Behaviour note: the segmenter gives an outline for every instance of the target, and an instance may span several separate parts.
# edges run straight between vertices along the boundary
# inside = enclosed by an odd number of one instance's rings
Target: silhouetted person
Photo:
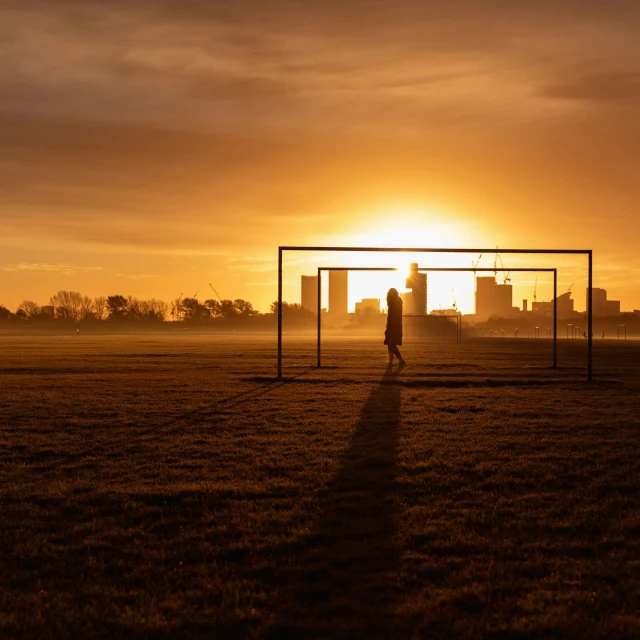
[[[388,310],[384,344],[388,346],[388,362],[391,367],[394,355],[399,359],[401,367],[406,364],[398,348],[402,343],[402,326],[403,302],[395,288],[391,288],[387,294],[387,304]]]

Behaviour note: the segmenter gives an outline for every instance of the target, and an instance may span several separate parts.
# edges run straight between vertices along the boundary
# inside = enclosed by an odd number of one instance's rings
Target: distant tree
[[[237,299],[233,301],[233,307],[235,314],[244,317],[253,316],[257,314],[257,311],[253,307],[251,303],[242,299]]]
[[[93,312],[97,320],[102,320],[106,318],[107,312],[107,298],[102,296],[94,298],[93,303]]]
[[[217,300],[212,299],[208,299],[203,302],[203,306],[204,306],[209,310],[209,314],[211,318],[217,318],[221,317],[221,313],[220,302]]]
[[[80,313],[83,303],[83,297],[79,292],[61,290],[50,298],[50,304],[55,308],[55,316],[60,319],[74,322],[80,319]]]
[[[181,303],[182,309],[182,316],[185,321],[190,322],[205,322],[210,320],[210,313],[208,308],[202,304],[195,298],[184,298]]]
[[[0,306],[0,321],[6,321],[13,317],[14,315],[9,309],[1,305]]]
[[[158,300],[153,298],[148,301],[149,305],[149,318],[161,321],[165,320],[168,314],[169,307],[168,303],[162,300]]]
[[[297,325],[311,325],[316,320],[316,314],[300,304],[283,302],[282,307],[283,318],[285,318]],[[272,314],[277,314],[278,302],[274,301],[270,306],[270,310]]]
[[[79,303],[79,313],[78,311],[80,321],[88,321],[93,320],[96,318],[94,310],[94,302],[89,296],[83,295]]]
[[[140,320],[147,321],[163,321],[167,315],[168,306],[166,302],[152,298],[147,300],[141,300],[137,301],[136,308],[137,316]]]
[[[38,304],[33,301],[29,300],[23,300],[18,306],[17,310],[23,313],[25,318],[33,319],[41,313],[41,308]]]
[[[141,301],[134,297],[128,295],[126,302],[126,315],[127,319],[137,321],[141,320],[143,316],[143,306],[141,303]]]
[[[169,309],[169,314],[172,321],[180,321],[182,318],[182,302],[181,298],[177,298],[170,302]]]
[[[304,314],[302,315],[311,314],[314,318],[316,314],[309,310],[305,307],[298,303],[292,303],[282,302],[283,310],[283,314]],[[271,313],[277,313],[278,303],[276,300],[270,306]]]
[[[126,317],[127,311],[127,300],[124,296],[118,295],[115,295],[107,297],[106,305],[108,313],[108,318],[111,320],[120,320]]]
[[[237,313],[234,302],[230,300],[225,299],[220,301],[219,306],[219,317],[223,318],[227,320],[233,319],[236,317]]]

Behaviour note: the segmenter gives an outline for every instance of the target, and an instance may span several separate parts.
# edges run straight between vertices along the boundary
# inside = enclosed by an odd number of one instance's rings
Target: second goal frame
[[[400,271],[398,267],[318,267],[317,272],[318,288],[317,299],[317,367],[321,368],[321,333],[322,329],[321,312],[322,271],[338,271],[379,272]],[[517,268],[510,268],[509,272],[536,272],[553,273],[553,367],[557,369],[557,268]],[[483,267],[418,267],[417,272],[495,272],[495,268]],[[461,343],[461,320],[460,316],[456,316],[456,343]],[[412,314],[404,317],[423,317]]]

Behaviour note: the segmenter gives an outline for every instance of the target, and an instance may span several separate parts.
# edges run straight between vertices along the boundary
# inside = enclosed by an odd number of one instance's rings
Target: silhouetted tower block
[[[301,305],[315,314],[317,314],[318,296],[318,276],[303,276],[301,278]]]
[[[594,316],[603,316],[607,315],[607,292],[605,289],[593,287],[592,292],[592,302],[593,306],[592,308]],[[588,310],[588,288],[586,291],[586,307]]]
[[[512,285],[508,284],[497,284],[493,275],[489,277],[476,277],[476,314],[479,319],[487,319],[492,316],[497,316],[507,318],[513,316],[512,289]]]
[[[328,312],[334,316],[345,315],[348,313],[348,271],[329,271],[329,303]]]
[[[418,272],[418,263],[411,263],[409,275],[406,280],[406,288],[411,289],[411,295],[405,297],[405,302],[407,306],[403,312],[407,314],[427,314],[427,274]]]
[[[528,310],[528,301],[527,299],[523,299],[523,305],[522,310],[523,312],[527,312]]]
[[[559,318],[570,318],[574,313],[574,302],[571,296],[571,292],[567,292],[557,297],[557,314]]]

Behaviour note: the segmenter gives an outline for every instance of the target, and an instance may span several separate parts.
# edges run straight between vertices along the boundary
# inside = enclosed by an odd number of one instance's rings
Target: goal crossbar
[[[379,253],[383,252],[394,253],[435,253],[478,254],[493,253],[495,248],[430,248],[420,247],[416,248],[398,247],[350,247],[328,246],[304,246],[289,245],[278,247],[278,306],[277,310],[278,322],[277,378],[282,378],[282,319],[283,259],[285,252],[359,252]],[[530,255],[536,254],[545,255],[587,255],[588,265],[587,310],[588,319],[587,352],[587,381],[593,381],[593,315],[592,311],[593,303],[593,249],[516,249],[508,248],[499,250],[501,254]],[[557,296],[553,296],[555,301]]]

